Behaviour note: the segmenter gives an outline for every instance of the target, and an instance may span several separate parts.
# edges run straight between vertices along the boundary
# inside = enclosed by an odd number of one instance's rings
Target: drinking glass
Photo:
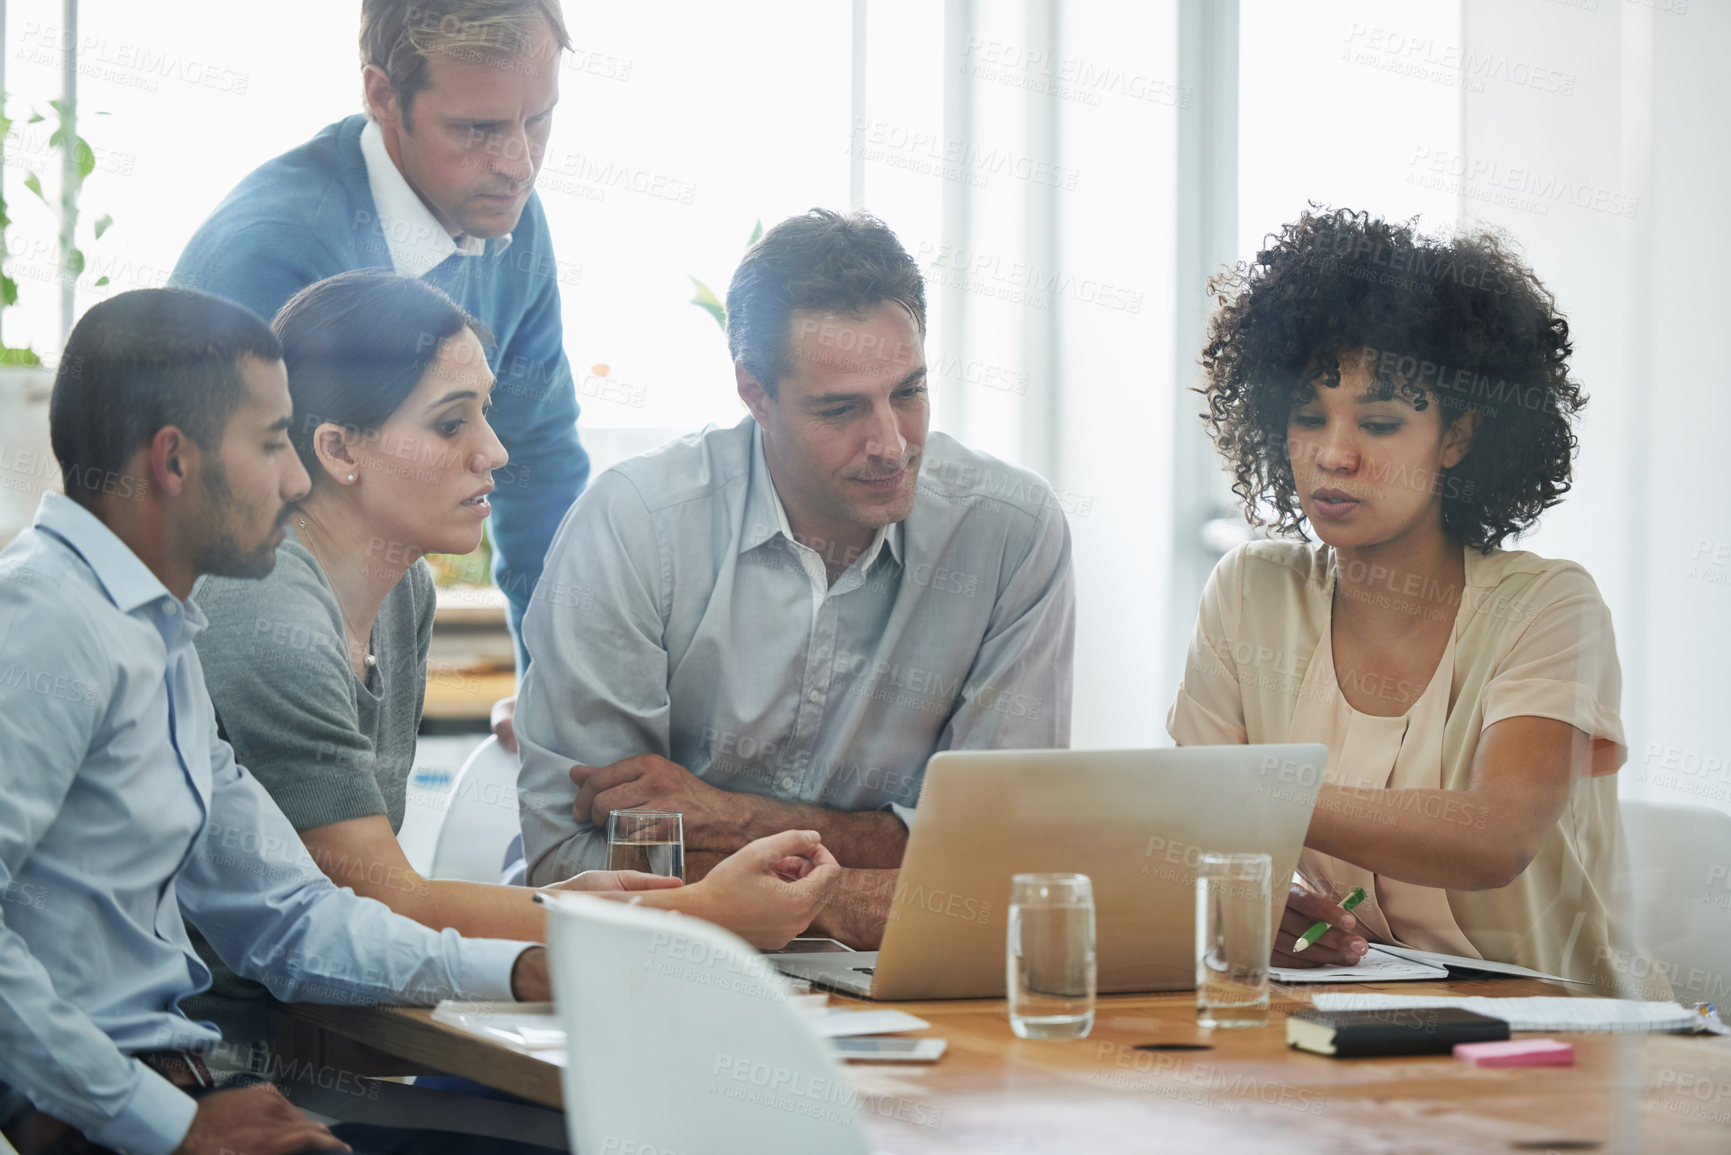
[[[1198,862],[1196,913],[1196,973],[1198,1022],[1203,1027],[1261,1026],[1267,1024],[1270,1004],[1269,965],[1271,949],[1271,860],[1268,854],[1229,854],[1203,853]]]
[[[1018,874],[1013,876],[1007,926],[1006,973],[1009,1023],[1016,1036],[1026,1039],[1079,1039],[1088,1036],[1094,1022],[1097,983],[1095,911],[1090,878],[1081,874]]]
[[[655,810],[617,810],[610,813],[608,825],[608,870],[631,870],[684,879],[682,812]]]

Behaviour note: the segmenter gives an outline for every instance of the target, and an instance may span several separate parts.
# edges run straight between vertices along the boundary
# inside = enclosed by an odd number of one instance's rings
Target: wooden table
[[[1695,1154],[1731,1151],[1731,1037],[1574,1035],[1575,1067],[1505,1070],[1472,1068],[1447,1056],[1339,1061],[1288,1049],[1284,1042],[1284,1013],[1305,1004],[1309,988],[1283,988],[1267,1028],[1204,1032],[1195,1026],[1192,994],[1103,997],[1091,1037],[1077,1042],[1024,1042],[1010,1034],[1002,1000],[893,1004],[934,1023],[930,1033],[949,1039],[949,1050],[937,1065],[852,1065],[874,1149],[885,1152],[1191,1152],[1224,1153],[1358,1152],[1587,1151]],[[561,1102],[557,1067],[433,1023],[425,1009],[300,1007],[293,1018],[324,1033],[323,1061],[338,1065],[357,1061],[332,1035],[557,1107]],[[1469,982],[1364,984],[1342,989],[1413,994],[1535,995],[1560,991],[1528,979]]]

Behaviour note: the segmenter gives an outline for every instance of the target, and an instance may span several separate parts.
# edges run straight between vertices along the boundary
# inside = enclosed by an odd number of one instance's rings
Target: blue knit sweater
[[[489,360],[497,377],[490,420],[511,458],[497,474],[491,530],[496,548],[494,577],[509,599],[511,630],[516,637],[554,531],[588,479],[589,463],[575,432],[578,410],[572,374],[563,348],[558,269],[540,197],[532,192],[507,248],[490,239],[484,256],[448,258],[422,279],[448,294],[492,330],[497,343]],[[356,114],[322,130],[312,140],[260,166],[241,181],[199,228],[176,264],[169,283],[208,291],[242,303],[267,320],[298,290],[325,277],[361,267],[393,267],[373,200],[359,140],[367,118]]]

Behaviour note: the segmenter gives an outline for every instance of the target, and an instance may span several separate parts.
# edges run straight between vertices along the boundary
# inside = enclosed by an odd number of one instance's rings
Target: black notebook
[[[1309,1009],[1293,1013],[1287,1019],[1287,1040],[1290,1046],[1336,1057],[1397,1055],[1448,1054],[1456,1044],[1508,1040],[1510,1032],[1508,1021],[1454,1008],[1392,1008],[1379,1010],[1327,1011]]]

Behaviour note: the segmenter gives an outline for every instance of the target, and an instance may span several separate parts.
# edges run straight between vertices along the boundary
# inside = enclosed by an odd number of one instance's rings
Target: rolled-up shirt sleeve
[[[428,1006],[442,999],[512,1000],[511,975],[518,956],[532,943],[464,938],[449,928],[438,932],[396,914],[381,903],[335,886],[316,866],[297,832],[256,779],[236,764],[227,742],[217,737],[210,752],[213,783],[209,820],[176,883],[182,911],[232,970],[263,984],[280,1000],[346,1004],[403,1003]]]
[[[605,832],[577,820],[573,812],[577,789],[568,774],[572,765],[600,767],[643,753],[670,757],[669,659],[664,640],[665,555],[645,501],[630,480],[615,471],[602,474],[570,510],[553,543],[525,621],[532,662],[522,684],[515,721],[520,747],[519,805],[530,884],[545,885],[606,864]]]

